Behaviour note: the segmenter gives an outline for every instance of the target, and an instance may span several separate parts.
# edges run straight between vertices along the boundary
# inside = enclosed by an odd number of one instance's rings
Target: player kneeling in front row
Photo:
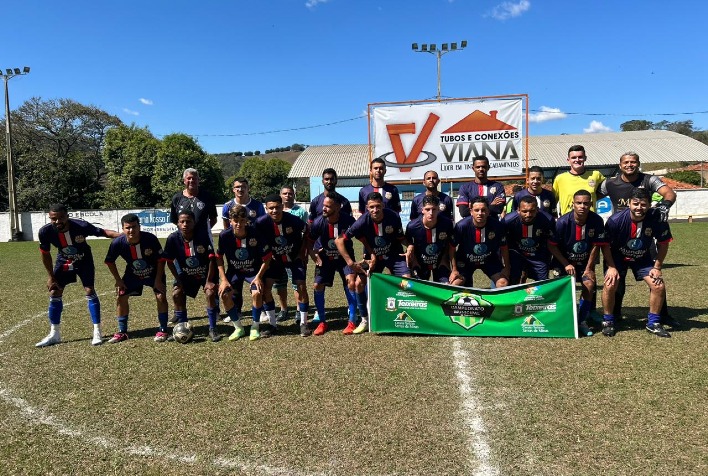
[[[315,220],[310,230],[308,247],[311,257],[316,264],[313,290],[315,303],[318,313],[320,322],[315,330],[313,335],[323,335],[328,329],[325,310],[325,287],[332,287],[336,272],[340,275],[346,291],[355,296],[363,294],[363,301],[357,299],[360,310],[366,317],[365,278],[356,275],[353,269],[348,265],[338,250],[336,241],[355,221],[351,215],[341,212],[343,197],[334,191],[323,198],[322,215]],[[349,303],[348,315],[349,319],[347,328],[352,330],[356,328],[356,309]],[[354,257],[353,243],[349,240],[344,244],[350,257]],[[322,248],[317,250],[312,249],[312,245],[320,243]]]
[[[62,204],[55,204],[50,206],[48,215],[50,222],[39,230],[39,246],[43,264],[49,276],[47,283],[50,299],[48,313],[50,324],[50,333],[35,346],[44,347],[61,343],[60,325],[63,306],[62,295],[66,285],[75,282],[79,278],[85,290],[89,313],[93,324],[93,332],[92,345],[102,345],[100,303],[94,287],[95,269],[91,249],[86,240],[87,236],[94,236],[114,238],[120,236],[119,232],[99,228],[83,220],[69,218],[66,206]],[[51,249],[52,244],[58,249],[56,263],[52,266]]]
[[[369,273],[382,273],[387,267],[392,275],[402,277],[410,277],[410,272],[406,263],[401,244],[405,239],[399,214],[390,209],[384,207],[384,200],[381,194],[377,192],[370,192],[366,198],[366,212],[343,234],[335,240],[336,245],[340,254],[347,264],[361,279]],[[354,323],[350,321],[343,334],[360,334],[368,330],[368,312],[364,313],[367,300],[365,292],[357,293],[357,301],[362,317],[360,324],[354,328]],[[364,244],[365,250],[364,258],[367,269],[354,261],[347,248],[347,243],[356,237]]]
[[[405,234],[406,240],[409,244],[406,250],[407,265],[415,277],[425,280],[429,279],[432,273],[433,281],[441,283],[448,283],[450,274],[449,253],[454,227],[453,222],[441,213],[439,197],[432,195],[427,195],[422,198],[418,217],[408,223]]]
[[[218,310],[216,306],[217,294],[216,284],[217,272],[213,247],[209,231],[204,227],[195,228],[195,217],[192,211],[183,211],[178,214],[178,230],[168,236],[164,252],[168,267],[175,278],[173,289],[173,295],[174,311],[177,322],[188,322],[186,303],[186,296],[196,298],[199,288],[203,287],[207,305],[206,309],[209,323],[209,337],[214,343],[222,339],[216,328]],[[178,263],[180,268],[179,274],[174,264],[175,259]]]
[[[147,286],[153,289],[157,303],[159,328],[154,338],[155,342],[163,342],[167,340],[168,312],[168,305],[165,292],[165,260],[163,256],[162,247],[158,239],[154,234],[140,230],[139,216],[131,213],[122,217],[121,221],[123,234],[112,241],[104,261],[115,280],[117,299],[117,316],[118,330],[108,342],[117,343],[128,339],[129,296],[141,296],[143,287]],[[125,271],[122,277],[119,273],[116,264],[117,257],[122,257],[126,263]]]
[[[503,222],[499,221],[495,216],[490,216],[489,200],[485,197],[475,197],[469,205],[470,216],[465,217],[454,226],[453,239],[450,245],[451,273],[449,279],[451,285],[473,287],[473,274],[476,269],[481,269],[494,283],[497,288],[509,286],[510,260],[506,237],[506,229]]]
[[[265,240],[257,235],[254,226],[250,224],[248,210],[245,206],[237,204],[232,206],[229,212],[230,227],[220,233],[216,256],[219,275],[220,279],[219,294],[229,317],[235,328],[234,332],[227,338],[230,342],[245,336],[245,330],[241,321],[241,307],[243,303],[242,291],[244,282],[250,285],[252,300],[252,321],[249,338],[252,341],[260,338],[259,321],[263,308],[262,294],[264,277],[271,261],[272,255]],[[229,269],[225,270],[224,259],[228,264]]]
[[[587,322],[592,305],[592,296],[596,283],[595,266],[598,250],[602,249],[603,255],[608,256],[610,251],[606,236],[604,223],[601,217],[590,209],[592,203],[591,193],[581,188],[573,195],[572,210],[557,220],[553,236],[548,239],[548,248],[552,255],[551,270],[556,275],[566,274],[573,276],[582,283],[581,296],[578,307],[578,327],[581,335],[591,336],[592,332]]]
[[[624,278],[630,268],[638,282],[642,280],[649,286],[650,292],[647,331],[661,337],[671,337],[660,322],[660,312],[665,296],[665,286],[661,269],[672,237],[668,223],[662,221],[656,215],[647,213],[650,202],[650,194],[646,189],[638,188],[633,190],[629,202],[629,208],[609,217],[606,228],[611,249],[611,259],[607,261],[610,268],[616,268],[620,278]],[[604,314],[603,319],[603,334],[610,337],[615,335],[615,320],[613,311],[618,284],[618,279],[606,279],[603,295]],[[655,238],[658,252],[655,260],[651,259],[650,248]]]

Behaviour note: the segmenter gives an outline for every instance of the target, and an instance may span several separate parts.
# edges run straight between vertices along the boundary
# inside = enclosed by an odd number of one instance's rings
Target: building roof
[[[538,165],[546,169],[557,169],[569,168],[566,160],[568,148],[575,144],[581,144],[585,147],[588,158],[587,168],[606,169],[616,167],[622,153],[629,151],[638,152],[642,163],[659,163],[681,161],[695,162],[708,160],[708,145],[684,135],[669,131],[659,130],[608,133],[544,136],[529,136],[529,166]],[[355,177],[368,176],[369,166],[368,144],[352,144],[348,145],[310,146],[296,160],[289,174],[291,178],[319,176],[324,168],[331,167],[335,169],[340,177]]]

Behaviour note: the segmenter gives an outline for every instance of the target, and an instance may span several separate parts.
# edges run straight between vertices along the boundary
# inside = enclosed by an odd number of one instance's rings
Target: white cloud
[[[131,115],[138,116],[139,114],[139,112],[131,110],[127,108],[123,108],[123,112],[124,112]]]
[[[139,100],[142,104],[147,105],[153,105],[153,101],[149,99],[143,98],[139,98]]]
[[[486,15],[498,20],[504,21],[510,18],[518,17],[531,8],[531,2],[527,0],[521,0],[516,3],[510,2],[504,2],[494,7],[489,14]]]
[[[588,128],[583,129],[584,133],[594,133],[611,132],[612,130],[611,128],[601,123],[603,122],[592,120]]]
[[[558,108],[553,108],[545,106],[541,106],[538,113],[529,113],[529,122],[539,123],[554,120],[558,120],[566,118],[567,114],[563,112]]]
[[[314,8],[315,7],[319,4],[324,3],[326,3],[330,0],[307,0],[305,4],[306,7],[310,9]]]

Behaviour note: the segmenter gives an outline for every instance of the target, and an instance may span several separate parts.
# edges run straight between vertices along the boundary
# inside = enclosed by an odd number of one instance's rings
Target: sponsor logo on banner
[[[419,328],[416,322],[409,314],[403,311],[396,315],[394,321],[394,325],[396,328],[411,329],[417,329]]]
[[[548,331],[545,326],[538,318],[533,315],[530,315],[521,323],[522,332],[527,333],[547,333]]]
[[[474,157],[484,155],[490,160],[490,176],[502,176],[521,175],[523,164],[522,98],[504,100],[490,100],[382,107],[374,108],[374,136],[375,156],[386,163],[389,169],[386,180],[407,180],[420,174],[420,166],[437,171],[441,179],[473,177],[472,162]]]
[[[544,300],[543,296],[539,294],[537,294],[540,289],[538,286],[533,286],[526,289],[527,296],[525,296],[524,301],[529,301]]]
[[[549,303],[547,304],[526,304],[525,309],[527,313],[532,312],[556,312],[557,304],[555,303]]]
[[[454,323],[468,330],[478,325],[483,324],[485,318],[490,316],[495,306],[490,302],[484,299],[479,295],[466,292],[453,293],[450,298],[441,304],[443,311],[450,319]]]

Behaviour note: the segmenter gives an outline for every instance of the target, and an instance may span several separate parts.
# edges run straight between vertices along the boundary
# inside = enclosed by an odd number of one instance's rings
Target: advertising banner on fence
[[[441,179],[462,179],[474,177],[471,160],[476,156],[485,155],[490,161],[489,176],[520,176],[525,163],[523,143],[522,98],[510,99],[387,106],[373,108],[374,130],[374,156],[385,161],[387,165],[386,181],[406,180],[421,180],[425,170],[436,170]]]
[[[369,294],[370,332],[490,337],[550,337],[577,338],[577,313],[575,303],[575,279],[571,276],[496,289],[463,288],[409,278],[401,278],[390,275],[376,273],[371,275],[369,282]]]

